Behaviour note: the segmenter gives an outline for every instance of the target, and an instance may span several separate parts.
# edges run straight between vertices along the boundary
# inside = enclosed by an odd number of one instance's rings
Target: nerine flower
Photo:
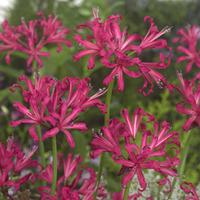
[[[44,51],[44,47],[45,47],[49,44],[54,44],[58,46],[58,51],[62,51],[62,44],[66,45],[69,47],[71,46],[71,42],[66,39],[66,35],[70,32],[67,28],[62,25],[62,22],[55,17],[51,16],[45,17],[41,12],[36,20],[32,20],[27,23],[22,19],[21,24],[17,26],[11,26],[6,19],[2,25],[2,32],[0,32],[0,52],[6,52],[6,61],[9,65],[10,61],[10,55],[16,51],[23,52],[27,57],[27,67],[31,67],[32,63],[35,61],[40,68],[43,64],[42,61],[42,57],[48,57],[50,52]]]
[[[153,89],[153,82],[155,82],[159,85],[166,86],[168,85],[166,80],[163,75],[161,75],[156,69],[163,69],[167,68],[170,63],[170,56],[166,56],[160,51],[160,58],[158,62],[147,62],[142,60],[141,56],[143,51],[147,49],[152,49],[150,50],[158,49],[167,51],[169,48],[165,39],[161,39],[159,38],[169,31],[169,27],[159,31],[151,18],[147,15],[144,20],[150,22],[150,27],[146,35],[143,37],[138,34],[128,34],[127,29],[121,30],[120,26],[120,22],[121,16],[115,15],[110,16],[105,20],[100,19],[97,13],[95,11],[93,20],[85,24],[80,26],[81,29],[89,29],[91,32],[91,34],[86,36],[84,40],[80,34],[75,36],[75,40],[83,47],[83,50],[74,55],[75,60],[79,60],[81,58],[85,56],[89,56],[88,67],[89,69],[93,69],[95,66],[95,61],[98,57],[101,63],[107,68],[111,70],[111,73],[104,78],[103,83],[107,86],[116,76],[118,83],[118,89],[123,92],[124,88],[124,74],[128,75],[129,77],[136,78],[143,76],[145,80],[143,87],[141,91],[145,95],[150,93]],[[145,90],[150,83],[150,89],[146,94]]]
[[[102,130],[102,134],[96,133],[94,136],[93,140],[91,141],[91,145],[92,149],[91,156],[92,157],[94,158],[98,156],[102,153],[105,152],[109,152],[117,156],[121,155],[121,150],[119,145],[120,141],[120,132],[122,132],[124,127],[120,122],[118,119],[114,119],[110,121],[109,126],[110,127],[102,127],[101,132]]]
[[[95,171],[91,168],[87,168],[83,170],[79,170],[80,160],[80,156],[75,157],[73,158],[72,154],[68,154],[67,158],[63,162],[63,166],[64,174],[60,176],[57,182],[57,189],[55,195],[51,195],[51,185],[53,174],[52,166],[51,165],[47,166],[47,168],[41,172],[41,174],[40,178],[45,181],[47,182],[47,186],[43,186],[39,187],[39,190],[41,195],[41,199],[44,200],[48,199],[51,200],[55,200],[59,199],[64,200],[71,200],[69,199],[78,200],[82,199],[85,200],[89,200],[93,199],[94,192],[96,191],[96,176]],[[106,195],[106,193],[101,184],[100,186],[97,193],[98,200],[99,199],[105,199]]]
[[[113,127],[109,125],[103,129],[102,135],[95,136],[91,143],[92,147],[92,155],[98,156],[101,152],[108,152],[112,155],[112,159],[117,163],[121,165],[120,175],[123,175],[122,182],[123,185],[127,185],[133,178],[134,176],[138,176],[137,177],[142,191],[146,189],[147,183],[145,179],[144,170],[148,169],[152,169],[164,176],[177,176],[175,168],[179,163],[179,159],[177,157],[179,151],[178,149],[180,145],[178,137],[178,133],[174,131],[170,131],[170,124],[164,120],[161,125],[156,121],[154,117],[140,108],[139,108],[134,112],[132,120],[128,115],[127,109],[122,111],[122,116],[126,122],[116,121],[115,125],[119,127],[123,127],[123,129],[118,129],[118,131],[113,130]],[[127,156],[123,154],[121,150],[121,141],[125,141],[123,142]],[[176,155],[169,154],[168,152],[169,146],[171,149]],[[140,143],[136,138],[140,138]],[[114,139],[118,136],[118,140]],[[152,128],[149,128],[150,124]],[[141,131],[141,137],[139,136]],[[147,121],[144,119],[147,118]]]
[[[38,137],[34,130],[36,126],[43,124],[43,125],[51,119],[52,118],[48,117],[46,112],[47,106],[50,101],[51,96],[50,92],[52,88],[53,88],[55,84],[55,80],[51,77],[47,76],[39,77],[40,76],[35,76],[34,82],[26,76],[23,75],[19,77],[19,81],[23,83],[19,84],[14,84],[11,88],[12,92],[16,88],[20,88],[21,93],[22,91],[23,98],[26,104],[25,105],[20,102],[15,102],[13,105],[16,109],[18,111],[25,117],[22,118],[11,122],[11,125],[15,127],[21,124],[30,124],[29,132],[33,139],[37,141]]]
[[[177,33],[178,36],[172,40],[175,42],[173,43],[178,43],[179,46],[177,48],[178,52],[179,52],[182,54],[178,57],[177,62],[178,63],[185,61],[187,62],[186,69],[186,73],[189,73],[191,70],[193,65],[194,65],[199,68],[200,66],[200,52],[197,46],[200,36],[200,27],[199,27],[195,25],[191,25],[193,26],[189,26],[184,29],[185,28],[180,28]]]
[[[25,101],[27,105],[25,105],[19,102],[15,102],[14,107],[25,117],[18,120],[10,122],[12,126],[17,126],[21,124],[30,124],[29,132],[35,141],[38,141],[38,137],[36,131],[36,126],[42,126],[44,132],[43,136],[43,140],[54,136],[60,132],[62,132],[65,134],[67,141],[72,148],[75,144],[72,136],[70,130],[78,130],[83,131],[87,130],[86,122],[78,122],[77,119],[81,113],[91,107],[95,106],[99,108],[102,112],[106,111],[105,105],[98,98],[105,93],[104,89],[91,96],[89,94],[91,90],[89,86],[89,79],[83,79],[66,77],[61,81],[56,80],[51,77],[45,76],[44,77],[36,76],[34,83],[26,77],[22,76],[19,80],[24,82],[26,86],[22,87],[22,85],[16,84],[13,86],[20,88]]]
[[[21,149],[17,143],[15,143],[13,138],[9,138],[6,145],[0,142],[0,187],[8,192],[8,189],[14,187],[16,191],[19,190],[20,186],[26,183],[31,179],[32,174],[30,171],[27,175],[22,175],[24,171],[38,166],[38,162],[36,160],[32,160],[33,155],[37,149],[37,147],[35,147],[27,154],[24,153]]]
[[[176,105],[176,108],[179,113],[188,116],[188,118],[184,124],[183,127],[184,130],[187,131],[191,129],[196,126],[200,126],[200,90],[199,77],[197,76],[194,78],[190,80],[184,80],[182,74],[180,73],[178,73],[178,77],[180,82],[180,86],[175,88],[177,89],[177,91],[181,94],[182,98],[182,101]]]

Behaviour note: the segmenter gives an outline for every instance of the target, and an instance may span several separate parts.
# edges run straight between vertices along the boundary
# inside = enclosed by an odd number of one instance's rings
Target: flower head
[[[122,116],[126,122],[116,121],[115,126],[118,127],[124,127],[115,131],[112,123],[108,125],[108,127],[103,128],[103,134],[97,137],[95,136],[91,143],[92,147],[92,155],[98,155],[103,152],[107,152],[111,153],[113,160],[117,163],[121,165],[120,175],[123,175],[122,182],[123,185],[127,185],[133,178],[135,176],[137,176],[141,189],[141,190],[145,190],[147,186],[147,183],[145,179],[144,170],[148,169],[152,169],[157,172],[165,176],[176,176],[177,174],[175,168],[179,163],[178,154],[180,145],[178,137],[178,133],[174,131],[170,131],[170,124],[165,121],[159,124],[151,114],[147,113],[142,109],[138,107],[133,114],[132,121],[128,114],[128,110],[124,109],[122,112]],[[174,153],[173,157],[168,152],[169,146]],[[122,153],[122,140],[123,142],[126,153]]]
[[[190,80],[184,80],[181,73],[178,73],[178,77],[180,82],[180,86],[176,88],[181,95],[183,100],[179,103],[176,106],[177,111],[181,114],[186,115],[190,116],[189,117],[184,124],[183,127],[184,130],[187,131],[191,129],[196,126],[200,127],[200,89],[199,78],[198,76]]]
[[[72,148],[75,144],[72,136],[70,130],[78,130],[83,131],[87,130],[86,123],[77,121],[78,116],[86,110],[91,107],[95,106],[101,110],[102,112],[106,112],[106,107],[98,98],[105,93],[104,89],[91,96],[89,95],[90,91],[89,83],[89,79],[83,79],[66,77],[61,81],[59,81],[47,76],[42,77],[36,76],[34,83],[26,77],[22,76],[19,81],[23,81],[27,85],[24,87],[18,84],[13,86],[20,88],[27,106],[19,102],[15,102],[14,106],[25,118],[10,122],[12,126],[17,126],[21,124],[30,124],[29,132],[35,141],[38,141],[38,137],[35,130],[37,126],[42,126],[43,130],[44,130],[43,139],[44,140],[50,137],[53,137],[60,132],[62,132],[65,134],[67,141]]]
[[[68,155],[67,159],[63,161],[63,166],[64,174],[58,179],[57,184],[57,189],[55,195],[50,195],[52,178],[53,177],[53,173],[52,166],[50,165],[44,170],[41,173],[41,179],[47,182],[47,186],[43,186],[39,187],[40,195],[41,193],[41,198],[47,200],[45,199],[55,200],[59,199],[66,200],[72,200],[70,199],[78,200],[82,199],[84,200],[88,200],[92,199],[96,188],[96,176],[95,171],[91,168],[87,168],[83,170],[79,170],[80,160],[80,156],[73,158],[72,154],[68,154]],[[106,196],[105,192],[106,191],[102,190],[102,185],[100,185],[97,195],[99,197]]]
[[[121,150],[119,145],[120,139],[120,132],[123,131],[123,125],[118,119],[114,119],[110,121],[109,126],[110,127],[102,127],[102,130],[101,128],[102,133],[96,133],[91,143],[92,150],[91,155],[94,158],[98,156],[102,153],[105,152],[109,152],[116,156],[122,155],[121,154]]]
[[[62,25],[61,21],[54,17],[49,15],[47,19],[43,14],[39,13],[37,19],[32,20],[27,23],[22,19],[21,24],[17,26],[11,26],[6,19],[2,25],[2,31],[0,34],[0,52],[7,52],[6,58],[6,62],[10,64],[10,55],[16,51],[23,52],[27,57],[27,66],[31,68],[34,60],[40,68],[43,64],[41,57],[49,57],[49,52],[42,50],[49,44],[53,44],[57,45],[59,52],[62,48],[62,44],[66,45],[69,47],[71,46],[71,42],[65,39],[67,34],[68,34],[69,30]]]
[[[37,167],[39,163],[35,160],[31,160],[33,155],[37,149],[35,146],[27,155],[21,149],[17,143],[15,143],[13,138],[9,138],[6,146],[4,144],[0,142],[0,186],[1,188],[5,188],[6,191],[10,188],[14,187],[16,191],[19,190],[20,186],[24,184],[30,180],[32,175],[32,173],[31,172],[23,176],[22,173],[25,170],[27,170],[33,167]]]
[[[185,61],[187,62],[186,69],[186,73],[189,73],[191,70],[193,65],[200,67],[200,53],[197,46],[200,36],[200,27],[199,27],[195,25],[191,25],[193,26],[189,26],[184,29],[184,28],[179,29],[177,33],[178,35],[175,39],[174,37],[174,42],[179,44],[178,48],[177,46],[178,53],[179,51],[182,55],[179,56],[177,60],[177,64],[178,63]]]
[[[141,59],[141,55],[144,50],[149,49],[153,50],[156,49],[164,50],[169,48],[165,39],[160,39],[160,37],[170,30],[166,28],[160,31],[158,29],[151,18],[147,16],[145,18],[145,22],[148,20],[150,23],[150,27],[147,34],[143,37],[137,34],[129,34],[125,29],[121,30],[120,25],[121,16],[117,15],[113,15],[108,17],[104,22],[95,12],[93,20],[79,27],[88,29],[93,33],[85,38],[88,38],[84,40],[80,34],[75,36],[75,40],[83,47],[83,50],[79,52],[74,56],[75,60],[78,60],[83,57],[89,55],[88,68],[92,70],[95,66],[95,61],[98,57],[101,63],[107,68],[111,70],[111,73],[104,78],[103,84],[108,85],[113,79],[117,78],[119,92],[124,90],[124,74],[128,75],[129,77],[136,78],[143,76],[145,80],[144,85],[141,91],[144,94],[146,94],[145,90],[148,84],[150,84],[150,89],[148,93],[152,92],[153,88],[153,84],[154,80],[157,84],[162,84],[162,86],[168,86],[167,82],[163,75],[156,71],[158,69],[163,69],[167,68],[170,63],[170,56],[166,56],[162,53],[160,53],[160,58],[158,62],[145,62]]]

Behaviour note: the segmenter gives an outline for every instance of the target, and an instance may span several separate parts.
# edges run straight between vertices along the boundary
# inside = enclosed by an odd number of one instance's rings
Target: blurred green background
[[[172,27],[172,31],[165,36],[173,48],[173,58],[172,63],[168,69],[162,72],[168,79],[171,83],[178,83],[176,73],[177,69],[184,71],[184,64],[179,65],[175,64],[176,55],[172,40],[178,28],[190,24],[200,24],[200,1],[168,0],[84,0],[80,1],[66,0],[14,0],[10,9],[6,10],[6,17],[13,26],[19,23],[22,16],[26,21],[35,18],[36,11],[43,10],[45,14],[53,14],[59,17],[71,31],[70,35],[71,39],[76,32],[76,26],[90,19],[92,12],[92,8],[99,7],[101,17],[105,18],[109,15],[118,13],[123,15],[122,26],[127,28],[129,33],[137,32],[144,35],[149,28],[143,23],[144,16],[148,15],[154,18],[154,19],[160,30],[166,26]],[[115,88],[111,106],[111,117],[120,117],[120,110],[125,107],[132,111],[138,106],[142,106],[147,111],[153,114],[160,120],[167,120],[172,123],[172,128],[183,134],[181,127],[184,122],[184,118],[177,113],[175,107],[176,103],[181,100],[177,93],[171,95],[163,89],[155,88],[154,93],[147,97],[137,92],[143,83],[143,79],[132,79],[125,77],[125,91],[119,94]],[[26,63],[24,58],[17,55],[12,56],[12,61],[10,65],[6,65],[3,58],[5,54],[1,53],[0,56],[1,61],[0,66],[0,126],[1,130],[0,139],[4,141],[10,136],[13,135],[25,146],[33,144],[29,137],[26,126],[21,126],[14,129],[9,126],[9,121],[16,115],[12,107],[12,102],[18,100],[22,100],[18,92],[12,94],[7,88],[17,81],[17,77],[21,74],[25,73],[31,75],[25,70]],[[80,49],[74,41],[73,49],[64,48],[62,52],[57,55],[56,48],[49,49],[51,56],[49,59],[43,59],[44,66],[40,73],[52,75],[60,79],[66,76],[76,76],[83,77],[86,60],[82,59],[79,63],[75,63],[72,58],[75,52]],[[74,133],[77,145],[74,151],[88,158],[83,162],[88,162],[89,158],[89,150],[86,146],[89,142],[92,136],[92,129],[97,130],[103,125],[103,116],[95,109],[91,109],[82,117],[88,124],[90,128],[89,134],[84,134]],[[196,184],[200,181],[200,134],[197,128],[192,130],[193,137],[190,142],[189,154],[185,174],[185,179]],[[106,163],[108,178],[108,186],[110,190],[115,191],[119,189],[119,184],[116,184],[116,172],[119,168],[107,157]],[[97,70],[92,72],[90,75],[94,92],[103,87],[102,82],[103,78],[108,71],[99,66]],[[60,149],[66,153],[70,151],[62,139],[58,140]],[[146,55],[147,59],[151,61],[155,58],[153,53]],[[190,76],[199,71],[193,67],[193,72]],[[59,135],[60,139],[65,136]],[[49,145],[46,145],[47,151]]]

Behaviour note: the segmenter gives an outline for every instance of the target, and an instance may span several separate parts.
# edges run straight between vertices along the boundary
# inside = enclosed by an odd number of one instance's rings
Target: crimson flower
[[[165,121],[159,124],[151,114],[147,113],[142,109],[138,107],[133,114],[133,118],[131,120],[128,114],[128,110],[124,109],[122,112],[122,116],[126,122],[115,121],[115,126],[124,128],[119,129],[116,131],[112,128],[114,127],[112,123],[103,128],[103,134],[94,137],[91,143],[92,147],[92,155],[98,155],[103,152],[107,152],[111,153],[113,160],[117,163],[121,165],[120,175],[123,175],[122,181],[122,185],[127,185],[133,178],[136,175],[140,184],[141,190],[145,190],[147,185],[147,184],[143,170],[152,169],[164,176],[177,176],[175,168],[179,163],[178,155],[179,151],[176,147],[180,146],[179,142],[178,133],[174,131],[170,131],[170,124]],[[122,138],[123,140],[124,147],[127,155],[121,153]],[[173,156],[169,156],[172,155],[167,153],[170,146],[171,150],[176,154]],[[141,132],[142,136],[139,136],[139,132]],[[114,140],[118,137],[118,139]]]
[[[179,29],[177,33],[179,35],[173,40],[175,44],[176,43],[180,44],[179,45],[177,48],[177,51],[181,53],[182,55],[178,57],[177,62],[178,63],[185,61],[187,62],[186,69],[186,73],[189,73],[191,70],[193,65],[197,66],[199,69],[200,65],[200,53],[197,47],[198,42],[200,37],[200,27],[196,26],[197,25],[194,25],[184,28]]]
[[[41,174],[40,178],[45,181],[47,182],[47,186],[43,186],[39,187],[39,190],[41,195],[41,199],[44,200],[48,199],[49,200],[55,200],[59,199],[64,200],[78,200],[82,199],[85,200],[89,200],[93,199],[94,192],[96,191],[96,176],[95,171],[91,168],[87,168],[84,170],[79,170],[79,165],[81,161],[80,156],[75,156],[77,157],[73,158],[72,154],[68,154],[68,155],[67,159],[63,161],[63,164],[64,174],[58,179],[57,184],[57,188],[56,193],[55,195],[51,195],[51,185],[53,174],[53,170],[51,165],[47,166],[47,168],[41,172]],[[102,187],[102,185],[100,185],[97,195],[100,199],[104,199],[106,196],[105,190]]]
[[[91,153],[91,157],[95,158],[104,152],[109,152],[116,156],[120,156],[121,154],[121,150],[119,145],[120,139],[120,131],[123,131],[123,126],[118,119],[114,119],[110,121],[109,126],[110,127],[102,127],[101,132],[102,130],[102,134],[98,134],[98,133],[95,134],[93,139],[91,142],[92,151]]]
[[[38,137],[34,130],[36,126],[40,125],[51,119],[46,114],[46,109],[51,97],[50,90],[54,87],[55,83],[55,81],[52,77],[46,76],[42,77],[36,76],[33,83],[29,78],[23,75],[19,77],[19,81],[24,83],[25,85],[23,88],[22,84],[14,84],[11,89],[12,91],[16,88],[20,88],[21,91],[23,96],[24,101],[26,102],[28,106],[26,106],[20,102],[16,102],[12,105],[25,117],[15,121],[11,121],[11,125],[15,127],[21,124],[30,124],[29,132],[35,141],[38,141]]]
[[[178,73],[178,77],[180,81],[180,86],[176,88],[183,98],[182,102],[178,103],[176,106],[177,112],[184,115],[188,115],[189,117],[184,124],[183,127],[184,130],[187,131],[191,129],[196,126],[200,126],[200,90],[199,77],[197,76],[194,78],[190,80],[184,80],[181,73]],[[196,83],[197,81],[197,85]]]
[[[28,182],[31,178],[32,177],[32,173],[30,171],[27,175],[22,175],[24,171],[25,171],[33,167],[37,167],[39,163],[35,160],[31,160],[33,155],[37,149],[35,146],[28,154],[26,154],[22,151],[17,143],[15,143],[13,138],[9,138],[6,146],[4,144],[0,142],[0,188],[3,189],[8,192],[8,189],[14,187],[16,191],[19,190],[20,186]]]
[[[71,46],[71,42],[65,39],[67,34],[68,34],[69,30],[62,25],[61,21],[54,17],[49,15],[47,19],[43,14],[39,13],[37,19],[32,20],[27,23],[23,20],[22,20],[20,25],[16,26],[11,26],[6,19],[2,25],[2,31],[0,34],[0,52],[7,52],[6,61],[9,65],[10,61],[10,55],[16,51],[23,52],[28,57],[27,62],[27,66],[30,67],[35,60],[40,68],[43,64],[41,58],[49,56],[49,52],[42,50],[49,44],[54,44],[58,46],[58,51],[62,51],[62,44],[66,45],[69,47]]]
[[[76,122],[79,115],[89,108],[94,106],[99,108],[102,112],[106,112],[106,107],[99,99],[100,96],[104,94],[105,90],[101,90],[95,94],[91,96],[89,94],[91,90],[89,86],[89,79],[87,78],[83,79],[66,77],[61,81],[59,81],[47,76],[42,77],[38,76],[35,77],[35,81],[34,83],[26,77],[22,76],[19,80],[24,82],[27,85],[23,87],[19,84],[15,84],[14,87],[20,88],[27,106],[19,102],[15,102],[14,107],[25,117],[18,120],[11,122],[11,125],[15,127],[21,124],[30,124],[29,133],[35,141],[38,141],[38,137],[36,131],[36,126],[42,126],[44,134],[43,135],[43,140],[44,140],[50,137],[53,137],[60,132],[62,132],[65,134],[67,141],[72,148],[75,144],[72,136],[70,130],[78,130],[83,131],[87,130],[86,123],[82,122]]]
[[[170,57],[164,55],[161,51],[160,57],[158,62],[146,62],[141,59],[142,53],[144,50],[149,49],[153,50],[156,49],[164,50],[168,50],[169,48],[165,39],[160,39],[160,37],[170,30],[166,28],[160,31],[158,29],[151,18],[148,16],[145,17],[144,21],[150,21],[150,27],[146,35],[143,37],[137,34],[129,34],[125,29],[121,30],[120,26],[120,22],[121,16],[115,15],[110,16],[105,20],[100,19],[97,13],[95,11],[93,20],[85,24],[80,26],[81,29],[89,29],[91,32],[91,34],[86,36],[84,40],[80,34],[75,36],[75,40],[84,48],[74,56],[75,60],[79,60],[81,58],[85,56],[89,56],[88,67],[89,69],[93,69],[95,66],[95,61],[98,57],[101,63],[107,68],[111,70],[111,73],[104,78],[103,84],[107,85],[116,77],[118,81],[118,90],[123,92],[124,88],[124,74],[128,75],[129,77],[136,78],[143,76],[145,80],[143,87],[141,91],[145,95],[151,93],[153,90],[153,84],[154,80],[158,85],[168,86],[167,82],[163,75],[161,75],[156,69],[164,69],[168,67],[170,63]],[[145,90],[148,86],[150,84],[149,92],[146,93]]]

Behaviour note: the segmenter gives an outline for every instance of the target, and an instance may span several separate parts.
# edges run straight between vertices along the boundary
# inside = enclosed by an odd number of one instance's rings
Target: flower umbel
[[[49,44],[53,44],[57,45],[58,49],[57,50],[58,52],[62,50],[62,44],[66,45],[69,47],[71,46],[71,42],[65,38],[70,31],[62,25],[61,21],[54,17],[49,15],[47,19],[43,14],[39,13],[37,19],[32,20],[27,23],[22,19],[20,25],[16,26],[11,26],[6,19],[2,25],[2,31],[0,34],[0,52],[7,52],[6,57],[6,61],[9,65],[10,61],[10,55],[17,51],[22,52],[27,56],[27,67],[32,67],[33,62],[37,63],[38,67],[42,67],[43,63],[41,57],[49,57],[49,52],[43,49]]]
[[[177,33],[179,35],[175,38],[174,39],[174,43],[178,43],[177,51],[184,55],[180,55],[177,60],[177,63],[182,63],[180,62],[186,61],[187,62],[186,69],[186,73],[189,73],[194,65],[199,68],[200,66],[200,52],[198,49],[197,45],[200,38],[200,27],[195,25],[191,25],[193,26],[187,26],[189,27],[179,29]]]
[[[183,126],[184,131],[188,131],[194,127],[199,127],[200,125],[200,88],[199,77],[197,76],[194,78],[190,80],[184,80],[182,74],[180,73],[178,73],[178,77],[180,82],[180,86],[176,88],[183,98],[182,102],[178,103],[176,106],[177,111],[181,114],[186,115],[190,116],[189,117],[186,121]]]
[[[118,83],[118,90],[123,92],[124,88],[124,74],[128,75],[129,77],[136,78],[143,76],[145,80],[143,87],[140,91],[145,95],[151,93],[153,90],[153,83],[154,81],[159,85],[163,87],[168,85],[166,80],[163,75],[161,75],[156,69],[164,69],[168,67],[170,63],[170,55],[167,56],[160,52],[160,58],[158,62],[147,62],[142,60],[141,56],[144,50],[149,49],[153,50],[156,49],[165,50],[165,51],[170,49],[167,44],[167,40],[159,38],[171,29],[167,28],[159,31],[153,20],[148,16],[145,17],[144,21],[150,21],[150,27],[147,34],[143,37],[137,34],[128,34],[127,29],[121,30],[120,25],[121,16],[115,15],[109,16],[104,22],[95,12],[93,21],[88,22],[84,25],[80,25],[80,29],[89,29],[93,34],[85,36],[88,39],[83,39],[81,35],[79,34],[75,36],[75,39],[84,49],[76,54],[74,57],[76,61],[83,57],[89,55],[88,69],[93,69],[95,66],[95,61],[98,57],[101,63],[108,69],[112,70],[110,74],[105,77],[102,84],[108,85],[116,76]],[[150,85],[149,91],[146,94],[145,90],[149,83]]]
[[[69,199],[78,200],[82,199],[84,200],[88,200],[93,199],[93,197],[95,190],[96,175],[94,170],[91,168],[87,168],[83,170],[80,170],[80,164],[81,160],[79,155],[73,158],[73,154],[68,154],[67,158],[63,161],[64,165],[63,166],[64,174],[58,179],[57,183],[57,187],[56,194],[51,196],[50,191],[51,191],[50,184],[52,180],[53,174],[52,166],[50,164],[41,174],[41,178],[48,183],[48,185],[39,187],[39,190],[41,195],[41,199],[44,200],[48,199],[53,200],[61,199],[64,200],[71,200]],[[100,199],[104,199],[105,196],[106,198],[106,193],[101,184],[98,191],[98,195]],[[59,168],[62,167],[61,165]]]
[[[43,140],[44,140],[50,137],[53,137],[60,132],[62,132],[65,134],[67,141],[71,147],[74,147],[75,145],[73,138],[70,131],[73,130],[78,130],[83,131],[87,130],[86,123],[82,122],[77,122],[77,119],[80,114],[89,108],[95,106],[99,108],[102,112],[106,112],[105,106],[99,99],[100,96],[104,94],[105,91],[100,91],[90,97],[89,92],[90,94],[89,80],[88,78],[84,79],[66,77],[61,81],[56,80],[51,77],[46,76],[42,77],[36,75],[34,83],[26,77],[22,76],[19,80],[25,82],[26,86],[24,87],[18,84],[13,86],[21,89],[24,99],[27,104],[27,106],[19,102],[14,103],[14,107],[24,116],[24,118],[11,122],[11,126],[17,126],[21,124],[30,124],[29,132],[35,141],[38,141],[38,136],[35,130],[38,125],[42,126],[44,134],[43,135]]]
[[[115,131],[112,127],[112,120],[108,127],[103,128],[103,134],[99,136],[95,136],[91,143],[92,147],[92,155],[98,155],[103,152],[110,152],[114,161],[122,166],[119,174],[123,176],[122,181],[122,185],[127,185],[133,178],[136,174],[142,191],[146,189],[147,185],[144,174],[143,170],[148,169],[152,169],[157,172],[165,176],[177,176],[175,168],[179,163],[178,155],[180,146],[178,137],[178,133],[174,131],[170,131],[170,124],[165,121],[160,124],[156,121],[154,117],[140,108],[135,110],[133,116],[133,120],[130,120],[127,109],[122,111],[122,116],[126,122],[115,121],[115,127],[124,127]],[[121,143],[119,144],[120,141],[123,141],[124,147],[127,155],[122,154],[121,149]],[[135,138],[141,134],[138,132],[141,132],[142,136],[139,143]],[[167,149],[171,146],[171,150],[174,152],[174,155],[169,154]],[[152,129],[147,128],[151,123]],[[115,141],[116,136],[119,138]],[[144,119],[147,118],[147,121]]]
[[[38,166],[38,162],[36,160],[32,160],[32,155],[36,152],[37,148],[38,147],[34,147],[27,155],[21,150],[20,146],[16,143],[15,143],[13,138],[9,138],[6,145],[0,142],[0,190],[5,190],[7,194],[9,189],[15,187],[15,191],[19,190],[21,185],[22,185],[30,181],[31,177],[33,175],[30,171],[27,175],[22,175],[24,171]]]

